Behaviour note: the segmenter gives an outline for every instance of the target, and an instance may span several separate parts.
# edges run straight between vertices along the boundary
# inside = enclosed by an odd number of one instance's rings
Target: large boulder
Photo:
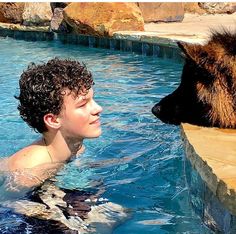
[[[205,10],[206,10],[207,13],[214,14],[225,14],[223,13],[231,14],[235,12],[236,10],[236,3],[232,2],[199,2],[200,7]]]
[[[16,3],[10,2],[6,3],[0,3],[0,22],[7,23],[22,23],[23,19],[22,16],[24,8],[25,3],[20,3],[14,2]]]
[[[115,2],[79,2],[75,2],[68,5],[63,11],[65,20],[69,25],[73,27],[74,31],[80,34],[83,34],[99,36],[112,36],[113,32],[118,31],[144,31],[144,22],[139,8],[135,3]]]
[[[151,2],[139,2],[138,5],[141,11],[145,23],[154,22],[165,22],[182,21],[184,17],[184,7],[183,3],[171,3]]]
[[[43,26],[50,25],[50,22],[53,15],[52,12],[51,7],[49,2],[26,2],[23,14],[23,24],[31,26],[32,25],[39,25]]]
[[[190,13],[199,14],[201,15],[207,12],[199,6],[198,2],[185,2],[184,5],[184,10],[186,13]]]

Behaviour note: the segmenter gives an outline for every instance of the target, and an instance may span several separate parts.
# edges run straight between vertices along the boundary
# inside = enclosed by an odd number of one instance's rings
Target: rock
[[[69,2],[50,2],[51,8],[54,13],[54,10],[57,8],[64,8],[69,4],[71,3]]]
[[[199,6],[198,2],[185,2],[184,5],[184,11],[188,13],[194,13],[202,15],[203,14],[207,12]]]
[[[50,3],[46,2],[26,2],[23,14],[23,24],[26,25],[40,25],[42,26],[49,25],[52,17],[52,11],[50,5]]]
[[[52,19],[50,23],[50,27],[52,31],[57,32],[68,32],[70,31],[68,26],[66,22],[64,21],[63,16],[63,8],[56,8],[55,7],[54,12]]]
[[[184,17],[184,8],[183,3],[170,3],[152,2],[139,2],[138,5],[142,13],[144,20],[145,23],[154,22],[165,22],[182,21]]]
[[[22,16],[24,8],[25,3],[16,3],[11,2],[7,3],[0,3],[0,22],[7,23],[22,23],[23,19]]]
[[[207,13],[214,14],[225,14],[223,13],[231,14],[235,12],[236,10],[236,3],[230,2],[232,3],[222,2],[199,2],[199,5],[202,9],[206,10]]]
[[[86,2],[73,2],[66,7],[63,12],[65,21],[71,26],[72,26],[75,32],[81,34],[100,36],[112,36],[113,32],[118,31],[144,31],[144,22],[139,8],[135,3],[115,2]]]

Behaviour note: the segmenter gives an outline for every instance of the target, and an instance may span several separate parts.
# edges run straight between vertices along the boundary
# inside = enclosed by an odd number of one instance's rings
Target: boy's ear
[[[51,113],[44,115],[44,122],[47,128],[59,129],[61,125],[60,121],[59,120],[58,116]]]

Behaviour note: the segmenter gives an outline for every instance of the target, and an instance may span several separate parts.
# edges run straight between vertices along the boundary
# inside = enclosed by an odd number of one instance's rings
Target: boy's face
[[[70,93],[67,89],[64,99],[63,107],[61,112],[58,117],[61,124],[60,129],[65,136],[71,138],[69,137],[81,139],[88,138],[93,138],[97,137],[101,135],[101,128],[99,115],[102,111],[102,107],[97,104],[93,98],[93,90],[92,87],[86,95],[80,95],[76,97],[73,93]]]

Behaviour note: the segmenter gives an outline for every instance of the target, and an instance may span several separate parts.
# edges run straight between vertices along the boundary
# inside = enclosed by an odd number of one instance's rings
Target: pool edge
[[[207,128],[183,123],[185,124],[181,124],[181,134],[184,144],[186,160],[190,163],[192,170],[196,172],[202,180],[194,183],[194,188],[190,188],[190,190],[199,190],[196,192],[201,194],[201,204],[198,208],[201,210],[200,215],[204,222],[212,225],[213,222],[221,231],[230,230],[236,230],[236,224],[235,220],[236,214],[236,184],[231,180],[233,173],[236,177],[236,163],[235,165],[236,158],[233,157],[234,147],[229,147],[235,145],[236,145],[236,130],[230,129]],[[189,179],[190,175],[186,177]],[[199,184],[205,184],[202,186]]]
[[[36,41],[49,41],[58,40],[65,44],[76,44],[86,46],[92,48],[102,48],[111,50],[115,50],[137,54],[145,56],[151,56],[166,59],[170,59],[178,63],[183,63],[184,59],[181,54],[176,42],[178,41],[163,37],[143,35],[139,36],[131,35],[125,35],[121,33],[114,33],[112,37],[99,37],[79,34],[69,33],[60,33],[52,32],[48,26],[42,27],[35,27],[15,25],[3,23],[0,23],[0,37],[9,37],[13,38],[17,40]]]

